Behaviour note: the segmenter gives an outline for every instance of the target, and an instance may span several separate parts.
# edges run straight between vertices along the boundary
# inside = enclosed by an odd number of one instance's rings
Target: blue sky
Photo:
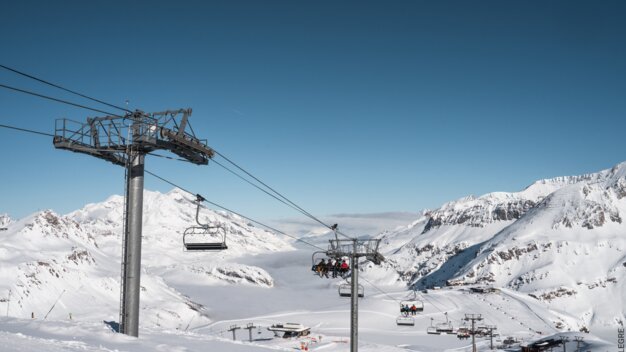
[[[191,107],[194,111],[191,120],[195,131],[217,149],[315,215],[396,211],[416,211],[470,194],[520,190],[537,179],[599,171],[626,159],[622,134],[626,126],[626,3],[619,1],[275,1],[165,2],[67,1],[62,3],[29,1],[6,4],[0,14],[1,63],[112,103],[150,111]],[[0,210],[18,218],[45,207],[63,213],[123,192],[123,169],[103,161],[53,148],[51,139],[0,129]],[[202,167],[148,157],[146,168],[216,202],[258,219],[293,217],[296,213],[214,165]],[[55,119],[62,117],[83,121],[94,113],[0,89],[0,123],[53,133]],[[97,107],[93,103],[1,70],[0,82]],[[167,191],[172,187],[146,175],[146,189]]]

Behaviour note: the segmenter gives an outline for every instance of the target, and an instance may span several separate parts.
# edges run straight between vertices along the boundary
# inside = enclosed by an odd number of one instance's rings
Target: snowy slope
[[[541,180],[517,193],[492,193],[479,197],[468,197],[445,204],[440,208],[429,212],[405,229],[382,234],[389,266],[399,274],[399,278],[418,288],[446,285],[485,284],[517,290],[548,304],[555,310],[563,313],[561,323],[565,328],[600,327],[614,326],[626,318],[625,286],[626,278],[626,226],[622,219],[626,211],[626,162],[594,174]]]
[[[511,193],[499,192],[491,193],[478,197],[471,196],[447,203],[437,209],[425,212],[424,216],[402,229],[381,234],[383,248],[388,259],[388,265],[399,273],[401,279],[418,288],[434,286],[442,286],[463,266],[476,255],[480,244],[490,239],[497,233],[517,220],[552,192],[566,185],[591,179],[596,179],[597,175],[588,175],[580,177],[560,178],[538,181],[521,192]]]
[[[626,275],[626,238],[623,233],[626,229],[621,216],[626,213],[625,182],[626,167],[622,164],[600,182],[574,184],[555,191],[541,203],[515,223],[500,232],[481,247],[478,256],[469,263],[452,283],[466,283],[485,282],[503,287],[510,287],[545,301],[554,301],[555,308],[574,313],[582,319],[579,325],[595,325],[613,326],[626,317],[626,302],[624,298]]]
[[[102,203],[91,204],[66,216],[61,216],[51,211],[44,211],[7,224],[8,230],[1,233],[0,252],[0,300],[7,302],[8,315],[16,317],[46,317],[50,319],[70,318],[77,320],[118,320],[120,290],[122,213],[123,197],[114,196]],[[179,291],[172,283],[180,280],[202,285],[257,285],[270,288],[273,284],[273,278],[263,269],[237,263],[235,258],[243,254],[254,254],[294,249],[289,243],[271,233],[254,227],[235,215],[202,209],[203,222],[219,223],[226,229],[229,251],[222,253],[189,253],[182,250],[182,231],[195,222],[195,205],[178,189],[167,194],[145,191],[145,197],[141,286],[142,324],[146,326],[160,326],[172,328],[186,328],[190,321],[196,324],[209,321],[207,309]]]

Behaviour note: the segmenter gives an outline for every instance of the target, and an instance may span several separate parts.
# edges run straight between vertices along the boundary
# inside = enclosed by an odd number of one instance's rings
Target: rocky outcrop
[[[513,199],[501,200],[486,196],[487,197],[476,198],[470,197],[459,201],[446,204],[441,208],[427,213],[429,219],[424,229],[423,234],[442,225],[461,225],[475,227],[483,227],[487,224],[499,221],[504,221],[517,220],[522,216],[530,209],[536,205],[535,201],[528,199]]]

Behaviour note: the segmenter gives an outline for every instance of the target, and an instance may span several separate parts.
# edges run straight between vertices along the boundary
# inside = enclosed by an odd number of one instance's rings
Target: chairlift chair
[[[469,329],[466,327],[459,327],[457,330],[456,334],[459,339],[465,339],[470,337],[471,335],[470,329]]]
[[[441,334],[437,329],[434,325],[433,327],[433,322],[434,318],[431,317],[430,320],[431,320],[431,324],[428,328],[427,326],[427,334],[434,334],[439,335]]]
[[[312,263],[311,270],[317,275],[321,275],[321,274],[318,270],[318,266],[322,258],[323,259],[327,259],[326,255],[326,251],[317,251],[312,254]]]
[[[435,327],[437,332],[442,333],[453,334],[454,332],[453,326],[451,321],[448,320],[448,315],[446,311],[445,313],[446,321],[441,323],[436,324]]]
[[[431,326],[427,328],[427,333],[429,334],[433,334],[440,335],[441,333],[437,331],[437,328]]]
[[[401,315],[402,316],[398,316],[396,320],[396,324],[399,326],[414,326],[415,324],[415,320],[413,317],[409,316],[405,316]]]
[[[414,304],[416,308],[416,312],[423,312],[424,308],[424,304],[422,301],[418,300],[406,300],[408,301],[402,301],[401,304],[400,302],[401,306],[408,306],[410,309]]]
[[[197,202],[196,221],[199,226],[192,226],[186,229],[183,234],[183,243],[185,251],[216,251],[228,249],[226,242],[226,230],[220,225],[202,224],[199,220],[200,203],[205,200],[201,195],[197,195],[196,204]]]
[[[339,285],[338,292],[340,297],[351,297],[352,294],[351,285],[347,283],[346,283]],[[364,288],[363,286],[359,284],[358,287],[358,297],[364,297]]]
[[[442,333],[453,334],[454,332],[453,327],[451,323],[441,323],[436,326],[436,330],[440,333]]]

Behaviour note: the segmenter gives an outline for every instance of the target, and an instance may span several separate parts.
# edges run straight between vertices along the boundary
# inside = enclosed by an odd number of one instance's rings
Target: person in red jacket
[[[342,262],[340,266],[342,274],[347,272],[349,269],[349,267],[348,263],[344,260],[342,260]]]

